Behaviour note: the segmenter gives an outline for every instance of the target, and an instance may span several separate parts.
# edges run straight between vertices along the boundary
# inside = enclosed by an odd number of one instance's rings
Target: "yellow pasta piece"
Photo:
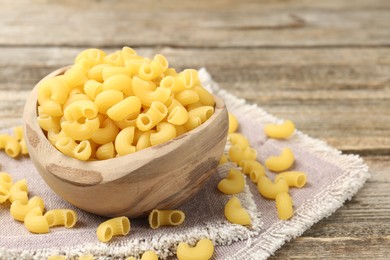
[[[167,122],[161,122],[156,126],[157,132],[155,133],[151,133],[150,138],[150,142],[152,146],[167,142],[168,141],[176,137],[176,130],[175,126]]]
[[[114,121],[114,123],[118,128],[123,129],[129,127],[136,127],[137,125],[137,119],[138,117],[134,118],[126,118],[120,121]]]
[[[98,144],[105,144],[114,141],[119,132],[118,128],[113,121],[109,118],[106,118],[100,128],[95,131],[91,137],[92,141]]]
[[[193,129],[194,129],[202,124],[202,122],[200,118],[199,117],[189,116],[188,120],[187,121],[184,125],[187,130],[188,131],[189,131]]]
[[[198,93],[199,97],[199,101],[202,105],[206,106],[210,106],[214,107],[215,103],[215,100],[213,95],[205,89],[203,87],[199,86],[194,86],[193,89],[194,90]]]
[[[114,75],[104,80],[103,85],[103,91],[108,90],[117,90],[123,92],[123,94],[128,95],[135,95],[133,94],[132,85],[132,79],[128,76],[121,74],[117,74],[119,75]],[[110,69],[111,67],[107,68],[105,69]]]
[[[46,212],[44,215],[49,226],[49,227],[58,226],[63,226],[67,228],[72,228],[76,223],[78,218],[76,212],[72,210],[68,209],[54,209],[56,210],[51,210]]]
[[[49,226],[47,222],[45,217],[42,215],[42,211],[40,207],[37,206],[29,211],[25,217],[24,220],[24,224],[28,231],[32,232],[33,233],[37,233],[41,234],[50,232],[49,231]]]
[[[84,86],[80,86],[73,88],[69,93],[69,98],[75,95],[77,95],[84,94],[83,87]]]
[[[12,203],[10,209],[10,213],[12,217],[16,220],[21,221],[23,222],[28,212],[32,210],[33,208],[37,207],[41,208],[40,209],[42,213],[45,207],[42,198],[38,197],[39,196],[35,196],[30,199],[30,200],[29,199],[27,204],[23,204],[21,201],[17,200],[13,202]]]
[[[54,101],[59,104],[63,105],[68,97],[68,92],[69,86],[66,82],[63,77],[52,77],[54,78],[50,78],[44,79],[38,83],[38,103],[41,105],[47,101],[50,100]]]
[[[233,196],[226,204],[224,210],[224,214],[227,220],[232,223],[241,225],[246,226],[248,226],[252,224],[251,219],[247,211],[241,206],[241,202],[240,201],[237,197]]]
[[[97,116],[98,112],[98,108],[93,101],[89,100],[77,100],[68,105],[64,110],[64,116],[66,120],[71,121],[77,121],[81,119],[93,119]]]
[[[94,80],[101,83],[103,82],[103,77],[102,73],[104,68],[112,66],[109,64],[99,64],[93,67],[88,71],[87,76],[89,79]]]
[[[122,57],[122,55],[121,51],[117,51],[115,52],[110,54],[104,57],[103,61],[107,64],[109,64],[113,66],[122,66],[124,65]]]
[[[269,124],[265,125],[264,130],[265,134],[269,137],[271,138],[282,139],[286,139],[290,137],[294,132],[295,131],[295,127],[294,123],[290,120],[286,120],[281,124]]]
[[[23,128],[22,126],[18,126],[13,128],[14,136],[17,141],[21,141],[23,138]]]
[[[67,259],[66,256],[60,255],[50,255],[52,256],[48,256],[47,260],[65,260]]]
[[[288,172],[283,172],[278,174],[275,178],[275,182],[277,182],[282,178],[284,178],[289,186],[290,187],[302,188],[306,183],[307,176],[306,173],[298,171],[286,171]]]
[[[130,71],[132,74],[133,75],[137,75],[139,71],[140,68],[145,61],[144,57],[136,56],[126,61],[126,67],[129,67]]]
[[[261,176],[258,180],[257,184],[257,188],[260,194],[264,197],[268,199],[275,199],[277,195],[278,194],[282,192],[287,192],[289,191],[289,187],[285,179],[281,178],[276,182],[272,182],[269,178],[265,176]]]
[[[179,210],[160,210],[154,209],[149,215],[148,219],[150,227],[153,229],[159,228],[160,226],[164,226],[171,225],[175,226],[179,225],[183,223],[185,219],[185,215],[183,211]]]
[[[188,121],[189,116],[188,112],[184,106],[181,103],[174,99],[172,99],[171,103],[168,107],[168,116],[167,121],[172,124],[177,125],[182,125]]]
[[[19,141],[21,151],[20,151],[22,155],[27,155],[28,153],[28,149],[24,138]]]
[[[220,159],[219,164],[220,165],[224,164],[228,162],[229,162],[229,160],[227,156],[228,155],[223,154]]]
[[[0,172],[0,187],[2,187],[7,190],[9,190],[11,187],[13,183],[13,181],[11,175],[5,172]]]
[[[203,106],[199,107],[189,111],[189,113],[188,111],[189,117],[196,117],[200,118],[201,122],[202,123],[203,123],[209,119],[213,114],[214,112],[214,108],[211,106]]]
[[[78,144],[74,150],[73,155],[74,158],[84,161],[88,160],[91,157],[92,151],[91,145],[89,141],[85,140],[83,140]]]
[[[96,158],[99,160],[103,160],[110,159],[115,157],[115,148],[113,142],[109,142],[111,143],[104,144],[97,148],[96,153]]]
[[[122,53],[121,51],[122,59],[123,61],[125,66],[127,66],[127,63],[128,61],[138,57],[136,51],[129,47],[126,46],[122,48]]]
[[[199,107],[203,106],[203,104],[199,102],[195,102],[197,103],[193,103],[186,106],[188,111],[192,110]]]
[[[136,150],[139,151],[147,148],[151,146],[152,146],[150,140],[150,135],[156,131],[152,130],[151,131],[145,132],[143,132],[136,143]]]
[[[153,102],[158,101],[162,103],[166,102],[169,98],[171,94],[171,92],[169,89],[161,87],[157,87],[155,91],[150,89],[150,85],[147,81],[143,80],[138,77],[133,77],[132,82],[132,86],[135,97],[136,96],[140,99],[142,104],[146,106],[151,106]]]
[[[133,257],[128,257],[124,260],[137,260]]]
[[[96,96],[102,92],[103,90],[103,84],[95,80],[89,80],[84,84],[84,88],[83,89],[85,93],[91,100],[95,100]]]
[[[160,54],[156,54],[153,59],[150,63],[150,65],[155,74],[159,76],[167,70],[169,65],[167,59],[162,55]]]
[[[137,127],[142,131],[147,131],[151,129],[164,119],[168,112],[168,110],[164,104],[160,102],[156,101],[153,101],[148,111],[139,115],[136,122],[137,123]]]
[[[71,138],[67,136],[63,136],[65,137],[60,137],[55,143],[54,145],[58,150],[64,154],[72,157],[74,156],[74,152],[77,146],[77,143]]]
[[[254,160],[242,160],[239,164],[239,165],[242,169],[243,173],[248,174],[249,174],[250,178],[252,182],[257,183],[257,182],[260,177],[261,176],[265,176],[265,170],[264,166],[260,163]]]
[[[78,260],[94,260],[95,259],[93,255],[91,254],[87,255],[83,255],[79,256]]]
[[[250,147],[245,147],[247,148],[243,149],[241,147],[234,145],[229,149],[229,156],[230,160],[238,164],[243,160],[255,160],[257,156],[257,151],[254,149]]]
[[[287,147],[288,148],[284,148],[279,156],[270,156],[270,157],[266,159],[265,164],[268,169],[275,172],[280,172],[284,171],[288,169],[293,165],[294,161],[295,160],[294,155],[291,149]]]
[[[25,178],[14,183],[11,187],[9,191],[9,200],[11,203],[18,200],[19,201],[23,204],[29,203],[28,202],[28,191],[27,182]]]
[[[293,215],[293,204],[291,196],[286,192],[282,192],[278,194],[277,195],[275,199],[279,219],[284,220],[290,219]]]
[[[61,123],[62,130],[63,130],[66,135],[75,140],[86,140],[90,139],[95,132],[96,132],[99,127],[99,121],[98,117],[93,119],[86,119],[80,123],[79,121],[65,121]]]
[[[212,241],[208,239],[200,239],[194,247],[190,247],[187,243],[181,242],[178,245],[176,253],[178,260],[210,260],[214,252],[214,246]]]
[[[168,89],[172,92],[175,93],[185,90],[185,88],[182,82],[180,82],[176,76],[166,75],[161,79],[160,84],[161,87]]]
[[[158,256],[155,252],[148,250],[150,251],[145,251],[142,256],[141,259],[142,260],[158,260]]]
[[[127,235],[130,231],[130,222],[128,218],[126,217],[117,217],[108,220],[104,222],[99,225],[96,232],[98,239],[102,242],[107,242],[112,239],[113,236],[120,235]]]
[[[198,102],[200,99],[199,94],[194,90],[190,89],[186,89],[184,90],[179,92],[175,94],[175,99],[179,101],[183,106],[185,106]]]
[[[131,143],[133,143],[135,127],[129,127],[128,128],[122,129],[116,137],[115,142],[115,149],[119,156],[127,155],[128,154],[133,153],[136,151],[136,147]]]
[[[16,157],[20,154],[21,148],[20,144],[19,143],[16,138],[5,134],[1,135],[0,136],[0,149],[4,149],[6,153],[9,157],[15,158]]]
[[[238,122],[237,118],[231,113],[229,111],[228,115],[229,123],[228,133],[230,134],[233,133],[237,131],[239,125]]]
[[[232,133],[228,134],[228,139],[231,144],[232,145],[240,147],[242,149],[244,149],[250,146],[248,139],[243,135],[239,133]]]
[[[107,114],[112,120],[119,121],[123,120],[127,118],[134,118],[139,115],[141,108],[141,102],[139,98],[135,96],[131,96],[124,99],[111,107],[111,108],[107,110]]]
[[[37,120],[39,125],[42,129],[47,131],[52,130],[58,130],[61,128],[60,123],[60,118],[58,117],[53,117],[49,115],[45,114],[42,114],[38,116]]]
[[[83,86],[88,79],[86,75],[86,73],[87,73],[83,64],[76,64],[74,65],[64,73],[64,79],[68,84],[69,88],[74,88],[79,86]]]
[[[106,55],[107,54],[103,51],[99,49],[94,48],[90,48],[85,50],[84,50],[78,54],[76,58],[75,59],[74,63],[78,63],[85,59],[89,60],[90,62],[94,64],[98,64],[103,62],[103,59]]]
[[[39,108],[42,114],[47,114],[53,117],[58,117],[63,115],[63,113],[62,106],[58,103],[56,101],[50,100],[46,100],[44,103],[39,106]]]
[[[94,102],[98,108],[99,113],[106,114],[108,109],[110,108],[119,102],[123,100],[124,96],[122,92],[118,90],[106,90],[97,95]]]
[[[4,188],[4,187],[0,185],[0,204],[3,203],[8,200],[9,196],[9,190]]]
[[[169,68],[164,72],[164,76],[177,76],[178,74],[174,68]]]
[[[75,94],[71,96],[69,96],[69,97],[65,103],[63,107],[64,110],[67,106],[76,101],[87,100],[85,101],[90,101],[89,96],[85,94],[81,93],[77,94]]]
[[[117,75],[124,75],[128,77],[129,77],[133,74],[131,74],[131,69],[128,67],[110,66],[106,66],[108,67],[103,68],[102,73],[103,80],[105,81],[111,77]]]
[[[186,69],[177,75],[179,81],[182,82],[182,83],[186,89],[190,89],[194,87],[195,84],[199,81],[198,74],[197,70],[191,69]]]
[[[218,190],[225,194],[235,194],[239,193],[243,191],[245,185],[245,181],[242,173],[238,170],[231,168],[227,176],[218,183]]]
[[[175,125],[177,136],[179,136],[183,134],[187,133],[187,130],[185,126],[183,125]]]

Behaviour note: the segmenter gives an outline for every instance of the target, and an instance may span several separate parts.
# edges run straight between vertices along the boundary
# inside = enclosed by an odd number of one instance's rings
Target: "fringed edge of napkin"
[[[312,138],[300,131],[296,131],[295,136],[288,140],[300,146],[301,148],[311,152],[325,161],[338,166],[343,171],[343,175],[333,181],[332,185],[330,185],[317,195],[306,202],[297,209],[293,218],[287,221],[279,221],[255,239],[244,248],[228,259],[235,259],[239,256],[240,259],[265,259],[272,255],[286,242],[301,235],[306,230],[322,219],[331,215],[348,200],[350,200],[370,177],[368,167],[360,156],[356,155],[347,155],[336,149],[330,146],[324,141]],[[229,100],[235,109],[242,109],[256,121],[262,124],[267,123],[281,123],[283,120],[270,115],[258,106],[254,104],[250,105],[243,99],[238,98],[224,90],[219,88],[212,80],[210,76],[203,67],[198,73],[206,78],[210,83],[211,90],[224,100]]]

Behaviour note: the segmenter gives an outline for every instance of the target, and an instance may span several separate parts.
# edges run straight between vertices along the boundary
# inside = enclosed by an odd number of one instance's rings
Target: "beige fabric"
[[[15,221],[10,217],[7,204],[0,204],[0,259],[41,259],[53,254],[63,254],[71,258],[85,254],[94,254],[96,259],[114,258],[119,259],[129,256],[136,256],[147,250],[155,250],[162,259],[174,254],[178,241],[186,241],[193,244],[200,238],[207,237],[212,239],[217,245],[214,259],[265,259],[286,241],[301,234],[313,224],[337,209],[358,190],[369,176],[366,165],[356,156],[341,155],[338,151],[317,140],[312,139],[299,132],[287,142],[267,139],[262,131],[264,123],[279,121],[255,105],[250,105],[221,89],[213,81],[203,68],[199,73],[204,85],[224,99],[228,109],[236,115],[240,123],[240,131],[248,137],[252,146],[259,151],[258,159],[262,162],[270,155],[278,153],[283,147],[288,146],[293,149],[297,161],[294,169],[308,172],[308,186],[302,189],[290,189],[294,201],[295,213],[293,219],[286,221],[278,221],[274,202],[261,197],[252,183],[248,180],[244,192],[239,196],[245,208],[249,209],[254,226],[250,229],[228,223],[223,216],[223,207],[229,197],[215,190],[217,183],[233,165],[226,164],[218,168],[218,172],[193,199],[180,208],[187,214],[185,224],[180,227],[165,227],[155,230],[150,229],[145,219],[131,220],[132,226],[130,234],[125,237],[119,237],[107,244],[100,243],[95,236],[96,226],[105,219],[74,208],[59,197],[46,186],[28,158],[13,160],[0,153],[1,170],[10,172],[15,181],[26,177],[30,190],[30,196],[39,195],[45,200],[47,209],[66,207],[76,209],[80,219],[75,229],[53,228],[49,234],[33,235],[27,232],[22,224]],[[275,175],[267,172],[271,178]]]

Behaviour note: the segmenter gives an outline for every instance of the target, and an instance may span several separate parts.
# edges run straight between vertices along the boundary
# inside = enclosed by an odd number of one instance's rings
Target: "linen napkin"
[[[286,145],[292,149],[296,158],[294,170],[304,171],[308,174],[307,184],[304,188],[289,190],[294,202],[294,217],[284,222],[278,219],[274,201],[267,200],[260,196],[254,184],[248,178],[244,191],[237,196],[252,218],[252,227],[248,228],[230,223],[225,219],[223,212],[224,206],[230,197],[219,192],[216,187],[220,179],[226,175],[230,168],[237,166],[231,163],[219,166],[217,172],[197,195],[179,208],[185,212],[186,220],[182,226],[172,227],[164,227],[154,230],[150,228],[146,219],[132,219],[130,235],[122,237],[116,237],[108,243],[101,243],[96,237],[96,229],[99,224],[107,219],[75,208],[55,194],[43,181],[28,157],[16,160],[8,158],[4,153],[0,153],[1,171],[9,172],[15,181],[26,178],[28,183],[30,197],[35,195],[44,198],[46,209],[69,208],[77,212],[79,220],[73,230],[60,227],[52,228],[49,234],[32,234],[27,231],[22,223],[13,220],[9,213],[9,204],[0,204],[0,259],[44,259],[51,255],[65,255],[69,259],[77,259],[78,256],[92,254],[97,259],[123,259],[129,256],[139,257],[145,250],[153,250],[158,254],[160,259],[174,259],[177,243],[184,241],[194,245],[200,238],[211,238],[216,246],[213,259],[264,259],[273,253],[287,241],[301,234],[312,225],[321,219],[331,214],[347,200],[351,198],[369,177],[368,168],[357,155],[342,155],[340,151],[330,147],[320,140],[313,139],[298,131],[292,138],[283,141],[266,138],[262,129],[264,124],[282,121],[268,114],[256,105],[251,105],[220,88],[211,78],[205,69],[200,69],[199,77],[206,88],[223,99],[229,111],[237,117],[240,125],[239,132],[243,133],[258,152],[258,160],[263,163],[268,156],[278,154]],[[273,178],[275,174],[267,172],[268,177]],[[7,132],[12,133],[10,128]]]

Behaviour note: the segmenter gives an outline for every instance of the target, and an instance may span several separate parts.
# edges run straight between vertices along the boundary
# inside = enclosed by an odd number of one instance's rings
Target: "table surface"
[[[292,119],[299,129],[316,138],[321,139],[346,153],[360,154],[369,166],[372,177],[353,198],[331,216],[314,225],[301,236],[284,245],[272,258],[294,258],[317,257],[333,259],[343,257],[368,259],[389,258],[390,251],[390,1],[367,0],[345,1],[336,0],[318,1],[299,0],[259,1],[255,0],[235,1],[220,0],[212,1],[94,1],[4,0],[0,9],[0,130],[20,124],[25,100],[31,89],[43,76],[57,68],[71,63],[80,50],[93,46],[109,51],[118,49],[125,45],[133,47],[141,54],[151,56],[157,52],[166,55],[171,65],[179,69],[206,67],[220,85],[236,95],[257,104],[278,117]]]

